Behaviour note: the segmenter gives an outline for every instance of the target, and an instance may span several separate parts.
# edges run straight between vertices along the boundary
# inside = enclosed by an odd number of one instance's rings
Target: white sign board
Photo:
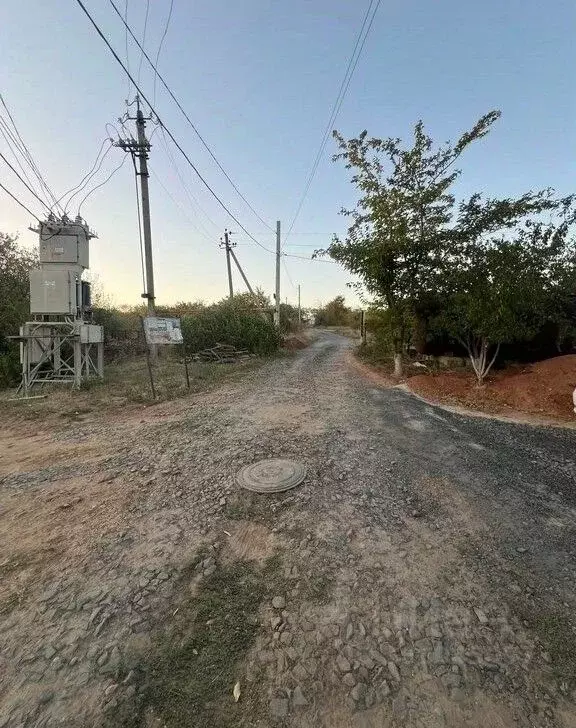
[[[183,339],[180,319],[176,318],[169,318],[147,317],[144,320],[144,329],[147,344],[152,345],[179,344],[183,344]]]

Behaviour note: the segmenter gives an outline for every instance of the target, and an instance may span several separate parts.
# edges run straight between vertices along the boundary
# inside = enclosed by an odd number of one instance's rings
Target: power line
[[[144,52],[143,47],[145,45],[147,29],[148,20],[150,5],[150,0],[146,0],[146,8],[144,26],[143,30],[142,45],[142,53],[139,64],[138,69],[138,73],[137,77],[139,83],[140,81],[142,64],[143,60],[143,56]]]
[[[44,200],[37,195],[21,176],[18,172],[0,151],[0,157],[7,165],[31,194],[50,212],[50,207],[46,204]]]
[[[18,155],[12,146],[16,146],[16,149],[19,150],[18,144],[14,144],[14,138],[6,124],[5,120],[0,115],[0,131],[17,165],[30,186],[37,193],[36,187],[28,175],[22,164]],[[43,191],[41,187],[39,191]]]
[[[126,64],[127,68],[129,68],[129,53],[128,32],[126,28],[125,35]],[[129,0],[125,0],[125,6],[124,21],[127,28],[128,14],[128,8]],[[128,80],[128,87],[127,98],[130,99],[131,83],[130,78]]]
[[[121,163],[115,168],[112,171],[106,179],[102,182],[90,190],[82,200],[79,205],[77,214],[80,215],[81,208],[86,200],[98,189],[105,185],[112,177],[123,165],[126,159],[126,154],[123,158]]]
[[[370,0],[360,31],[358,35],[336,98],[332,107],[329,119],[322,136],[320,145],[294,215],[284,240],[284,245],[290,235],[295,223],[298,218],[323,155],[329,136],[330,131],[337,117],[348,89],[359,59],[370,31],[380,4],[382,0]]]
[[[59,204],[65,197],[73,192],[76,194],[80,191],[80,189],[89,176],[93,173],[100,158],[100,154],[101,154],[105,144],[108,139],[106,137],[102,142],[100,147],[96,158],[93,165],[89,171],[82,179],[79,183],[62,194],[60,198],[57,201]]]
[[[157,67],[164,40],[167,34],[172,14],[173,8],[174,0],[171,0],[170,5],[169,11],[164,30],[163,34],[161,38],[155,61],[154,73],[153,98],[153,103],[157,102],[156,101],[156,86],[158,75]]]
[[[251,240],[264,250],[275,255],[275,252],[261,244],[246,228],[231,211],[215,192],[199,171],[185,151],[168,128],[163,123],[162,125],[175,145],[202,182],[221,206],[227,213],[249,237]],[[156,117],[159,123],[162,123],[155,109],[127,69],[122,61],[88,11],[82,0],[75,0],[86,15],[97,32],[124,71],[130,78],[137,91]]]
[[[0,92],[0,101],[7,113],[15,132],[22,147],[19,151],[30,166],[41,185],[52,200],[56,203],[55,197],[51,190],[48,186],[18,130],[17,126],[11,113],[6,104],[2,94]]]
[[[0,182],[0,187],[19,205],[24,209],[33,217],[40,223],[40,219],[23,203]]]
[[[72,199],[82,192],[86,188],[93,178],[97,175],[101,168],[107,156],[113,148],[112,142],[106,151],[105,151],[100,160],[96,169],[84,178],[85,180],[79,187],[76,192],[69,197],[65,204],[64,211],[66,213],[71,203]]]
[[[126,27],[126,30],[140,49],[142,53],[155,72],[155,79],[158,78],[189,124],[198,137],[202,144],[218,167],[239,196],[260,222],[269,230],[275,232],[273,228],[264,220],[246,198],[228,174],[198,130],[183,107],[174,94],[163,77],[160,73],[131,29],[122,16],[114,0],[109,0],[115,11]],[[102,36],[107,44],[112,49],[104,37]],[[154,107],[147,102],[151,109]],[[141,97],[145,98],[142,92]],[[153,102],[155,105],[155,95]],[[92,21],[96,28],[94,21]],[[128,73],[127,69],[124,70]]]
[[[284,258],[282,258],[282,263],[287,277],[292,287],[295,289],[296,287],[291,277],[285,262]]]
[[[297,255],[295,254],[283,253],[282,256],[298,259],[315,262],[324,262],[328,263],[337,264],[337,261],[325,258],[315,258]]]

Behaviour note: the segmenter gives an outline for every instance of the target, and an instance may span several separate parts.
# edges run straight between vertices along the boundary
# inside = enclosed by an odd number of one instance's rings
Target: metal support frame
[[[86,322],[79,320],[58,321],[36,321],[26,322],[21,328],[20,336],[10,338],[19,341],[21,345],[22,379],[18,391],[27,396],[34,385],[39,385],[59,383],[72,384],[74,388],[79,388],[83,380],[93,377],[104,378],[104,342],[82,342],[79,326]]]

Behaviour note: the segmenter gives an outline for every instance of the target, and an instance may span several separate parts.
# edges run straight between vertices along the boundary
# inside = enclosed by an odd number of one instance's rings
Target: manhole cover
[[[268,459],[251,464],[241,469],[237,476],[237,481],[241,487],[259,493],[275,493],[285,491],[295,487],[303,481],[306,475],[306,469],[304,465],[294,461],[283,459]]]

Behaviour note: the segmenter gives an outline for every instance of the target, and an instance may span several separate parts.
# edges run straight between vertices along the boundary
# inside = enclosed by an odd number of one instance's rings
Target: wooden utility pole
[[[274,322],[277,327],[280,328],[280,274],[281,252],[281,222],[277,220],[276,227],[276,270],[275,293],[275,305]]]

